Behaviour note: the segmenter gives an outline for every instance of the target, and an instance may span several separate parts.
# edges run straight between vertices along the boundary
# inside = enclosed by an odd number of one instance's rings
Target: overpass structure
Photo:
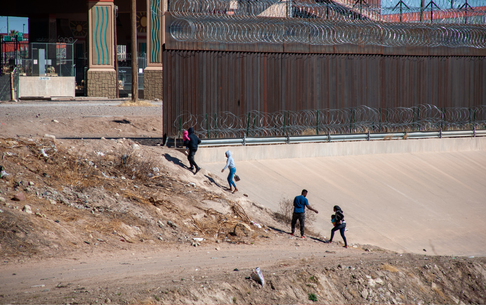
[[[343,142],[221,147],[204,147],[199,149],[196,158],[198,164],[226,181],[226,173],[220,173],[225,163],[224,152],[229,149],[234,157],[238,174],[242,180],[236,184],[240,192],[248,195],[251,200],[277,213],[281,199],[295,197],[304,188],[309,191],[308,198],[311,205],[319,211],[312,229],[329,239],[331,226],[330,217],[333,205],[339,205],[344,211],[348,230],[346,236],[350,244],[368,244],[403,253],[413,253],[447,255],[486,256],[486,137],[470,138]],[[337,232],[335,241],[342,240]],[[290,225],[281,228],[290,231]]]

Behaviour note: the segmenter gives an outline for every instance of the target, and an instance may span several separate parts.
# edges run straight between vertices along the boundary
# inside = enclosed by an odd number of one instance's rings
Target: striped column
[[[164,36],[165,20],[163,15],[166,9],[166,0],[147,0],[147,66],[144,71],[144,97],[147,99],[156,99],[154,98],[162,99],[163,86],[162,69],[162,49],[164,42]]]
[[[87,75],[87,89],[88,96],[92,96],[114,98],[116,97],[116,87],[118,80],[114,67],[115,54],[114,41],[114,7],[113,0],[89,0],[88,5],[89,9],[88,13],[89,35],[88,57],[89,63],[89,67]]]

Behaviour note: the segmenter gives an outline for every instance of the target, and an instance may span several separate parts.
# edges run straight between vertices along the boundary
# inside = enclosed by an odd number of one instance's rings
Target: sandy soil
[[[181,151],[161,146],[147,146],[129,138],[160,137],[161,117],[157,111],[158,107],[119,107],[115,105],[105,105],[91,113],[93,106],[65,107],[55,103],[56,107],[38,106],[1,108],[0,164],[8,175],[0,179],[0,256],[0,303],[5,304],[258,304],[353,304],[370,303],[393,304],[480,304],[486,301],[486,258],[436,256],[428,252],[423,255],[398,254],[369,245],[351,244],[349,248],[343,248],[339,236],[330,244],[309,225],[306,240],[290,236],[288,224],[278,212],[269,210],[239,192],[232,194],[227,191],[225,181],[204,169],[196,175],[188,170],[186,157]],[[260,267],[266,284],[259,283],[254,271],[256,267]]]

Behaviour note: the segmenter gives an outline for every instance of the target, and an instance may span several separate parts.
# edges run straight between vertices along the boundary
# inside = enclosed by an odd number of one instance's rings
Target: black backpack
[[[337,210],[331,217],[333,225],[336,226],[342,223],[343,218],[344,220],[344,216],[342,212],[343,211]]]

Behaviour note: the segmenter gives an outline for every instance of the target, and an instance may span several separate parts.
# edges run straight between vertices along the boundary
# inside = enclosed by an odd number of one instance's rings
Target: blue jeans
[[[345,235],[344,236],[345,231],[346,223],[342,223],[342,224],[336,226],[331,229],[331,234],[330,241],[332,241],[334,236],[334,232],[338,230],[339,230],[344,242],[345,246],[347,246],[347,241]]]
[[[230,188],[232,187],[236,188],[236,186],[233,180],[234,174],[235,176],[236,168],[231,168],[229,169],[229,173],[227,179],[227,180],[229,184]]]

